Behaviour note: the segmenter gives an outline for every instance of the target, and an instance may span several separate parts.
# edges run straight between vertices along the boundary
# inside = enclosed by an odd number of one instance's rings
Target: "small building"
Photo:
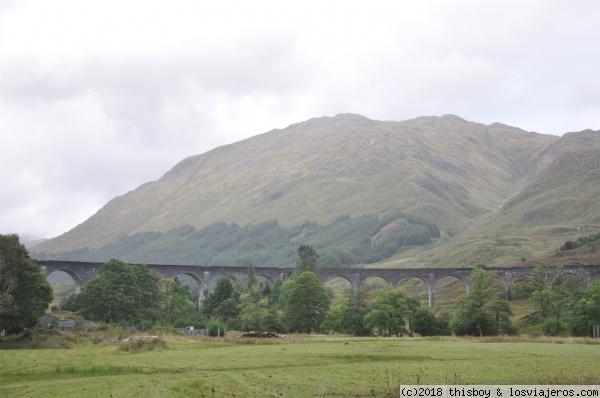
[[[43,329],[55,328],[61,330],[74,328],[75,324],[75,320],[71,319],[65,319],[57,317],[51,314],[46,314],[39,319],[39,327]],[[93,325],[93,321],[85,321],[83,325],[87,327]]]

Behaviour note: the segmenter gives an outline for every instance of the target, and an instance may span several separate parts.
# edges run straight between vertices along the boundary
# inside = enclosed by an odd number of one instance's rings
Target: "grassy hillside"
[[[456,116],[424,117],[402,122],[374,121],[358,115],[340,115],[313,119],[185,159],[163,176],[109,202],[92,217],[69,232],[34,247],[33,255],[95,250],[140,234],[162,233],[188,225],[200,230],[217,223],[235,224],[244,227],[275,220],[282,227],[295,228],[309,221],[325,226],[345,214],[353,218],[369,215],[383,217],[398,211],[426,218],[439,227],[442,236],[427,245],[397,252],[378,266],[402,267],[467,265],[481,262],[493,264],[544,255],[567,239],[600,230],[600,209],[597,205],[600,193],[599,133],[589,131],[557,137],[527,132],[497,123],[487,125],[466,121]]]
[[[400,253],[401,257],[397,262],[407,259],[436,266],[452,266],[482,263],[492,265],[532,259],[552,254],[566,241],[600,231],[600,132],[586,131],[567,134],[544,150],[537,173],[530,178],[520,191],[496,211],[491,212],[473,223],[471,228],[447,244],[426,252]]]

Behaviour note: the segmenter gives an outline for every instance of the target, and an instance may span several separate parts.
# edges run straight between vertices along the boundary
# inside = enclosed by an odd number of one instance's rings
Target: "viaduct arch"
[[[473,269],[469,268],[414,268],[392,269],[368,268],[320,268],[317,272],[320,282],[324,284],[335,277],[342,277],[350,282],[354,290],[359,289],[368,278],[377,277],[383,279],[394,288],[409,278],[414,277],[421,279],[427,286],[429,298],[429,307],[435,306],[435,286],[438,281],[449,276],[457,278],[465,284],[468,292],[471,288],[467,280]],[[154,270],[164,278],[175,279],[176,275],[185,274],[191,276],[198,284],[200,292],[198,306],[202,306],[208,287],[215,278],[226,275],[235,280],[247,280],[247,267],[148,264],[149,268]],[[38,262],[46,278],[53,272],[60,271],[67,272],[75,281],[78,292],[88,282],[97,276],[103,263],[93,262],[43,260]],[[526,275],[534,275],[534,267],[514,267],[510,268],[490,267],[486,271],[493,272],[504,284],[508,299],[514,283],[519,277]],[[600,265],[572,265],[562,267],[560,272],[551,274],[556,277],[566,274],[578,275],[588,287],[595,279],[600,278]],[[289,278],[294,270],[290,268],[264,267],[255,267],[256,274],[274,282],[277,278],[284,280]],[[551,271],[547,271],[548,278]]]

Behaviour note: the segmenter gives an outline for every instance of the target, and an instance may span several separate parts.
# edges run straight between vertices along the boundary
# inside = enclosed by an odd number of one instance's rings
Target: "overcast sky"
[[[404,120],[426,115],[455,114],[469,120],[484,123],[500,122],[531,131],[557,135],[589,128],[600,129],[600,0],[540,1],[280,1],[221,1],[0,0],[0,234],[17,233],[24,239],[57,236],[83,222],[114,197],[160,177],[183,158],[314,117],[354,112],[378,120]]]

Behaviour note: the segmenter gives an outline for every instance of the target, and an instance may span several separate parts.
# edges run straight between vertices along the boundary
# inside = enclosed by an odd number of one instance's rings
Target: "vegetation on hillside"
[[[590,251],[595,252],[596,250],[596,244],[600,244],[600,232],[598,233],[583,237],[579,237],[577,240],[573,241],[570,240],[565,242],[560,249],[562,251],[567,251],[577,249],[584,246],[589,246]]]
[[[286,262],[291,267],[296,246],[310,243],[320,251],[321,260],[344,266],[356,260],[367,264],[379,258],[389,267],[409,263],[415,267],[457,267],[481,263],[493,265],[540,257],[551,253],[553,248],[582,232],[597,231],[600,226],[600,165],[597,155],[600,149],[600,133],[592,131],[565,134],[561,137],[533,133],[496,123],[488,125],[466,121],[455,116],[427,117],[401,122],[376,121],[354,115],[339,115],[332,118],[313,119],[185,159],[157,181],[150,182],[110,201],[91,218],[65,234],[34,247],[35,257],[45,251],[47,259],[64,251],[94,251],[128,237],[133,248],[158,234],[166,235],[189,223],[196,233],[207,229],[224,230],[223,234],[241,236],[233,229],[251,229],[273,220],[286,228],[300,227],[308,219],[324,227],[346,213],[355,219],[365,215],[384,215],[394,209],[426,217],[443,231],[444,238],[426,248],[402,246],[390,255],[395,245],[383,245],[376,250],[366,250],[349,236],[348,241],[325,247],[325,240],[299,241],[285,250],[274,245],[280,252],[274,263]],[[258,248],[250,238],[248,246],[255,247],[255,258],[245,258],[247,251],[230,253],[223,259],[215,251],[196,252],[186,246],[188,235],[180,231],[182,243],[155,248],[156,257],[166,252],[187,249],[183,263],[254,263],[264,265],[275,257],[273,251],[261,258]],[[158,262],[151,258],[124,258],[128,253],[114,249],[110,256],[94,259],[102,262],[115,257],[132,262]],[[376,244],[384,234],[369,236]],[[305,238],[301,231],[288,237]]]
[[[116,257],[127,262],[134,262],[172,264],[244,266],[251,263],[262,266],[290,267],[294,264],[297,246],[310,245],[320,252],[319,267],[335,267],[374,263],[387,258],[403,248],[430,243],[432,239],[440,237],[440,231],[437,225],[423,218],[401,212],[392,212],[385,216],[367,215],[352,217],[345,215],[324,226],[310,221],[298,226],[285,227],[273,220],[259,224],[241,227],[236,224],[217,223],[202,229],[196,229],[188,224],[165,233],[155,232],[140,233],[122,237],[116,242],[98,249],[83,249],[65,253],[53,254],[38,253],[36,258],[104,262]]]

